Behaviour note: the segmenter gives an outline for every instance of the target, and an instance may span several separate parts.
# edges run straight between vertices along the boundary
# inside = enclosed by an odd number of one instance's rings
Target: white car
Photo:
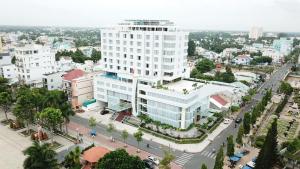
[[[159,160],[156,158],[152,156],[148,156],[148,159],[157,165],[159,165]]]

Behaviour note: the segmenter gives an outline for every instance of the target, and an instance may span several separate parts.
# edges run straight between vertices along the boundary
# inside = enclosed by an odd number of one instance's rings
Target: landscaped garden
[[[278,139],[281,141],[289,141],[294,139],[295,135],[297,135],[296,131],[299,125],[299,122],[291,120],[292,121],[289,121],[285,119],[278,119],[277,124],[278,135]],[[266,135],[269,128],[270,127],[273,120],[273,118],[277,118],[275,116],[271,118],[270,118],[265,128],[264,127],[260,135]]]

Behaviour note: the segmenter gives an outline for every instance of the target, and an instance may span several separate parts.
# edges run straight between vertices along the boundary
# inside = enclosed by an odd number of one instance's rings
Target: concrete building
[[[259,78],[260,77],[256,74],[251,72],[235,72],[234,75],[236,80],[239,81],[245,81],[251,84],[255,84],[254,83],[258,82]]]
[[[134,116],[141,114],[145,114],[154,120],[171,125],[175,127],[184,129],[193,123],[198,123],[201,117],[201,113],[207,113],[209,109],[209,97],[216,93],[232,93],[231,97],[239,95],[233,92],[238,92],[238,88],[229,84],[213,82],[208,83],[204,82],[198,82],[191,79],[184,80],[188,75],[186,72],[188,67],[187,62],[188,32],[182,31],[171,22],[166,20],[125,20],[127,21],[113,27],[103,28],[101,31],[102,59],[104,66],[104,72],[95,76],[94,81],[94,96],[98,104],[105,105],[107,109],[116,112],[131,111]]]
[[[251,39],[255,39],[256,40],[261,37],[263,36],[263,28],[261,27],[252,27],[249,33],[249,38]]]
[[[61,57],[59,61],[56,61],[57,69],[57,71],[69,71],[73,69],[74,69],[76,64],[73,62],[71,57]]]
[[[267,49],[263,49],[262,54],[263,56],[267,56],[272,58],[272,62],[275,63],[282,63],[284,60],[284,55],[281,53],[272,48],[265,48]]]
[[[56,72],[55,55],[55,53],[47,46],[29,44],[21,47],[16,47],[15,51],[16,61],[17,72],[19,81],[26,84],[29,84],[37,86],[42,86],[42,82],[43,74],[47,74],[51,73]]]
[[[277,39],[273,41],[273,48],[278,52],[279,52],[284,55],[288,55],[292,50],[293,41],[292,39],[288,40],[287,38],[279,38],[281,39]]]
[[[72,97],[71,101],[73,109],[74,108],[78,108],[86,101],[90,100],[94,98],[93,83],[94,76],[97,74],[99,74],[99,72],[92,72],[94,73],[89,73],[82,76],[78,78],[73,79],[71,84],[72,88]]]
[[[43,87],[48,89],[49,90],[62,90],[63,86],[63,79],[62,77],[64,73],[65,75],[65,72],[53,72],[55,73],[44,74],[43,77]]]
[[[233,63],[239,65],[249,65],[252,59],[249,55],[241,55],[237,56],[237,57],[233,59]]]
[[[0,67],[1,71],[2,78],[3,77],[5,78],[8,79],[10,84],[16,83],[18,81],[16,67],[14,64],[10,64],[6,65],[3,65]]]

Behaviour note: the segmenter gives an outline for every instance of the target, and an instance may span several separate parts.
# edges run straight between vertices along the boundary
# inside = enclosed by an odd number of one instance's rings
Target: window
[[[137,46],[141,46],[142,44],[142,42],[137,42]]]
[[[146,39],[149,40],[150,39],[150,35],[146,35]]]
[[[126,34],[123,34],[123,38],[126,38]]]
[[[112,37],[112,33],[109,33],[109,37]]]
[[[133,55],[130,55],[130,59],[133,59]]]
[[[126,56],[128,55],[124,54],[124,58],[128,57]]]
[[[149,64],[147,62],[146,67],[147,68],[149,68]]]
[[[138,34],[137,37],[137,39],[142,39],[142,35],[140,34]]]
[[[133,46],[133,41],[130,41],[130,46]]]
[[[155,35],[155,40],[159,40],[159,35]]]
[[[146,42],[146,47],[150,47],[150,42]]]
[[[149,75],[149,70],[146,70],[145,73],[145,75]]]
[[[147,49],[145,53],[148,54],[150,54],[150,50]]]
[[[133,39],[134,35],[132,34],[130,34],[130,38]]]
[[[174,35],[164,35],[164,40],[168,40],[172,41],[176,40],[176,36]]]
[[[127,41],[123,41],[123,45],[127,45]]]
[[[159,55],[159,50],[154,50],[154,55]]]
[[[138,60],[141,60],[141,56],[138,56]]]

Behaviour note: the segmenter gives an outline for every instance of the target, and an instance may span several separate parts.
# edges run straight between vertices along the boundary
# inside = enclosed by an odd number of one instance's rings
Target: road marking
[[[179,156],[175,162],[176,163],[181,166],[185,166],[183,165],[188,162],[193,156],[193,154],[184,153],[184,155],[183,153],[180,157]]]
[[[211,152],[207,151],[204,151],[200,154],[203,156],[214,159],[216,158],[216,153]]]

